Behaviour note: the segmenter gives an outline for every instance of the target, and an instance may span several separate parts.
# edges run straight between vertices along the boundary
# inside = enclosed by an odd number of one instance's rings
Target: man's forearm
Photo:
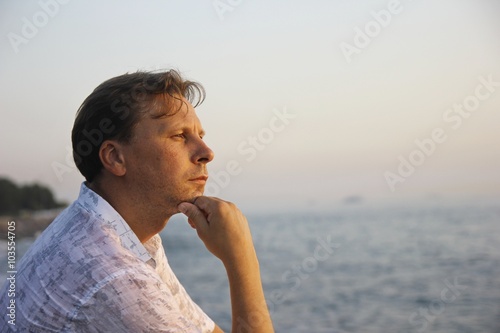
[[[256,332],[269,333],[274,332],[269,312],[267,307],[261,282],[259,264],[256,255],[250,255],[249,258],[243,258],[235,264],[227,264],[226,269],[228,276],[230,288],[232,311],[232,333],[249,332]]]

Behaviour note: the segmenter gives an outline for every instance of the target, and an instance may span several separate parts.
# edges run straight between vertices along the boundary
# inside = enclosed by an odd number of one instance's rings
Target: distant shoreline
[[[0,217],[0,239],[4,240],[7,239],[8,229],[8,221],[15,221],[15,231],[14,231],[16,239],[19,239],[29,237],[37,237],[59,214],[64,208],[59,208],[55,209],[30,212],[25,212],[19,215],[8,215]]]

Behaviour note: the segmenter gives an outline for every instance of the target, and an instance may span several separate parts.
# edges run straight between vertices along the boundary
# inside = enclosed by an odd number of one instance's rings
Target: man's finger
[[[199,208],[206,210],[208,207],[211,202],[214,201],[214,198],[203,196],[199,196],[194,200],[193,204]]]
[[[178,205],[178,210],[187,216],[189,221],[194,224],[194,227],[198,230],[205,230],[208,225],[208,223],[203,213],[198,207],[193,204],[186,202],[184,202]]]
[[[216,197],[200,196],[194,200],[193,204],[195,205],[208,215],[221,203],[227,203],[227,202],[221,199]]]

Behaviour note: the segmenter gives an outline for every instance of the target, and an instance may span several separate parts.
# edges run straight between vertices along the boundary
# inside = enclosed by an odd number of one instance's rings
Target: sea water
[[[262,278],[268,304],[277,332],[465,332],[500,332],[500,206],[401,207],[369,208],[359,206],[337,210],[333,213],[302,213],[247,216],[250,224],[261,267]],[[194,300],[226,331],[230,332],[231,324],[228,282],[222,264],[205,250],[195,231],[181,218],[170,221],[162,236],[171,266]]]
[[[379,333],[394,332],[500,332],[500,205],[491,205],[368,207],[358,205],[333,210],[329,213],[306,212],[259,215],[247,214],[260,263],[262,280],[276,332],[375,332]],[[194,231],[181,216],[175,216],[161,234],[170,265],[191,296],[226,332],[230,332],[231,320],[229,288],[223,265],[206,250]],[[6,269],[5,244],[2,240],[0,258],[0,277],[4,282]],[[33,239],[22,239],[17,241],[18,261]]]

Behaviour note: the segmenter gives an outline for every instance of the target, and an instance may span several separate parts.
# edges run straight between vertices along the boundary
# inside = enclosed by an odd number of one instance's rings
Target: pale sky
[[[500,200],[500,2],[495,0],[389,1],[165,1],[41,1],[1,1],[0,6],[0,176],[7,176],[19,183],[40,182],[52,188],[58,198],[69,202],[75,199],[83,178],[67,157],[74,116],[80,104],[97,85],[111,77],[140,69],[177,68],[188,78],[202,83],[207,91],[207,100],[196,110],[207,132],[206,140],[217,156],[210,166],[211,177],[210,194],[232,201],[248,210],[323,208],[341,203],[343,198],[359,194],[369,202],[380,200],[418,200],[424,198],[469,198],[477,200]],[[439,142],[429,143],[435,131]],[[420,149],[415,140],[428,143]],[[228,166],[234,174],[223,176]],[[408,161],[406,167],[401,167],[401,160]]]

